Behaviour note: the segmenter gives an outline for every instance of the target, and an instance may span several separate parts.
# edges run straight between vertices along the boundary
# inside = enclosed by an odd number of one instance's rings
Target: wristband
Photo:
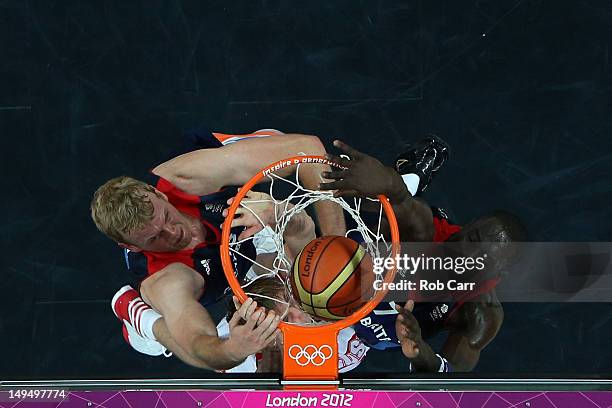
[[[438,372],[444,372],[449,373],[447,372],[452,372],[451,366],[447,359],[436,353],[436,358],[437,356],[440,361],[440,365],[438,369]],[[409,372],[411,373],[415,372],[414,367],[411,361],[409,363]]]

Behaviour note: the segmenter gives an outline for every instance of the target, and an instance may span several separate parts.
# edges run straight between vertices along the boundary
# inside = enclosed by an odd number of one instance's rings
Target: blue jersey
[[[395,328],[395,324],[398,313],[395,309],[396,302],[382,302],[367,316],[354,325],[353,327],[358,338],[371,348],[382,350],[400,346]],[[445,322],[448,318],[456,309],[456,303],[452,302],[424,302],[415,304],[413,314],[418,322],[421,329],[421,334],[424,339],[433,336],[442,329]]]

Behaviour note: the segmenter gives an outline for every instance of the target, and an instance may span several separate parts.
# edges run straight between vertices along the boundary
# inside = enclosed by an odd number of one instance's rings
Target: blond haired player
[[[242,185],[264,166],[272,162],[300,154],[322,155],[325,151],[317,137],[297,134],[287,134],[274,130],[263,130],[245,135],[231,135],[207,132],[193,132],[188,135],[200,149],[189,151],[158,165],[141,181],[126,177],[119,177],[108,181],[95,192],[91,205],[92,218],[100,230],[124,249],[128,268],[143,278],[140,288],[141,299],[136,291],[127,285],[112,298],[113,311],[123,323],[124,338],[136,349],[149,355],[159,355],[169,350],[186,363],[202,368],[225,369],[236,366],[248,356],[261,350],[276,337],[279,318],[273,311],[265,312],[252,301],[240,306],[247,322],[232,322],[229,338],[220,338],[206,306],[221,298],[227,285],[219,259],[220,225],[223,221],[222,212],[227,200],[235,195],[237,189],[228,186]],[[323,203],[316,208],[320,223],[328,234],[342,234],[345,228],[341,212],[328,204]],[[328,166],[317,165],[300,174],[301,183],[313,189],[321,181],[320,172]],[[239,277],[246,275],[252,265],[243,258],[235,255],[234,262]],[[237,217],[232,229],[233,240],[240,239],[244,224]],[[253,259],[257,251],[252,242],[248,240],[240,249]],[[308,230],[297,227],[297,235]]]

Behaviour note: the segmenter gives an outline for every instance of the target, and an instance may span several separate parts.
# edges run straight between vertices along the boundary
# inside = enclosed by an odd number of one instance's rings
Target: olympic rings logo
[[[332,347],[328,345],[322,345],[318,348],[313,345],[308,345],[302,348],[300,345],[293,345],[289,348],[288,353],[289,357],[293,359],[298,365],[303,366],[310,364],[317,366],[323,365],[326,361],[332,357],[333,353]]]

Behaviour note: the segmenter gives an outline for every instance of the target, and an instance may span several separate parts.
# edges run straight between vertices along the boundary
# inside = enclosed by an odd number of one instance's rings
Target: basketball
[[[302,250],[294,261],[290,280],[294,297],[300,304],[301,308],[312,316],[328,320],[340,320],[352,314],[365,304],[372,296],[374,292],[373,284],[375,277],[372,260],[363,247],[353,240],[342,236],[323,236],[310,241]]]

